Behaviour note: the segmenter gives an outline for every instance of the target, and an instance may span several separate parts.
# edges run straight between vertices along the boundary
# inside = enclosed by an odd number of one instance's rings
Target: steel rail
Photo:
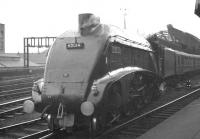
[[[23,110],[23,106],[17,106],[19,107],[11,108],[11,109],[0,112],[0,117],[2,117],[4,115],[12,112],[21,111]]]
[[[23,101],[33,98],[31,97],[28,97],[20,99],[7,102],[3,103],[0,104],[0,108],[1,107],[8,105],[11,105],[15,103],[23,102]]]
[[[12,125],[7,126],[3,127],[0,128],[0,132],[5,132],[3,131],[8,130],[21,126],[32,124],[43,120],[42,118],[39,118],[35,119],[28,121],[23,122]]]
[[[27,76],[26,78],[26,76],[22,78],[14,78],[13,80],[11,76],[11,79],[2,79],[4,80],[0,81],[0,85],[2,83],[8,83],[13,81],[14,82],[19,81],[23,81],[29,79],[33,79],[41,77],[41,75],[36,75],[38,76],[32,75],[31,76]]]
[[[23,87],[25,88],[21,88],[10,90],[1,91],[0,94],[14,92],[28,89],[32,89],[32,87]]]
[[[30,80],[30,82],[26,81],[27,82],[23,82],[11,84],[4,85],[0,85],[0,89],[9,87],[18,86],[22,85],[33,84],[33,80]]]
[[[20,105],[20,103],[25,102],[23,101],[31,99],[31,97],[27,97],[25,98],[13,101],[8,102],[6,103],[0,104],[0,107],[3,107],[3,108],[0,113],[0,117],[3,117],[11,113],[19,112],[23,112],[23,106]],[[11,107],[12,106],[18,104],[19,102],[19,106]],[[8,108],[10,109],[4,110],[5,108],[4,107]]]
[[[51,136],[52,136],[53,132],[52,134],[52,130],[51,132],[50,129],[45,129],[47,130],[42,130],[42,131],[31,134],[23,137],[17,138],[20,139],[32,139],[41,138],[39,139],[43,138],[42,139],[45,137],[45,138]]]
[[[16,98],[17,96],[21,96],[23,94],[31,95],[31,90],[25,90],[27,91],[17,92],[10,93],[8,94],[0,95],[0,99],[10,97]]]

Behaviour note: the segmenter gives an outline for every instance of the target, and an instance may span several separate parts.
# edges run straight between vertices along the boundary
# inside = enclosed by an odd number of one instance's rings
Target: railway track
[[[24,97],[30,96],[31,94],[31,90],[33,83],[33,81],[31,81],[27,83],[19,83],[11,85],[6,85],[3,87],[0,87],[0,100],[4,102],[10,100],[10,99],[14,99]],[[3,88],[3,90],[1,89]]]
[[[1,78],[3,79],[3,81],[17,79],[21,79],[31,77],[34,75],[34,76],[37,75],[41,75],[39,74],[33,74],[31,75],[26,75],[12,76],[5,77]]]
[[[197,89],[187,94],[168,103],[164,105],[158,107],[145,113],[135,116],[132,118],[128,118],[128,120],[124,122],[122,122],[107,130],[99,136],[96,138],[101,139],[105,139],[110,138],[108,139],[121,138],[129,138],[133,139],[138,137],[146,132],[172,115],[176,112],[180,110],[187,105],[196,99],[200,97],[200,92],[199,94],[200,88]]]
[[[24,87],[24,88],[9,90],[8,90],[0,92],[0,100],[2,101],[6,101],[16,99],[23,97],[27,97],[31,95],[31,88],[33,87]]]
[[[31,97],[27,97],[25,98],[16,100],[0,104],[0,121],[4,121],[9,118],[15,117],[17,115],[22,115],[24,114],[23,109],[23,102],[26,100],[31,99]]]
[[[33,76],[35,77],[29,76],[26,78],[10,79],[11,80],[0,81],[0,101],[4,103],[5,102],[10,101],[8,100],[13,100],[21,98],[28,97],[31,95],[31,87],[32,89],[33,82],[41,78],[41,74],[39,77],[39,75],[37,76]]]
[[[26,80],[26,81],[15,83],[11,83],[4,85],[0,85],[0,88],[1,92],[4,91],[14,89],[16,89],[28,86],[32,86],[34,81],[35,80]]]
[[[0,101],[1,99],[0,108],[0,138],[17,138],[21,137],[30,138],[38,138],[38,137],[46,135],[48,132],[46,123],[44,123],[42,119],[38,118],[39,119],[32,119],[38,117],[38,113],[33,116],[27,115],[23,112],[23,102],[26,100],[31,99],[30,94],[31,96],[31,89],[34,81],[35,81],[41,78],[43,76],[40,74],[34,74],[36,75],[21,76],[11,77],[0,80]]]
[[[40,74],[34,74],[36,75],[22,76],[21,76],[17,78],[15,77],[7,79],[0,80],[0,87],[3,88],[5,87],[3,86],[9,86],[10,84],[14,84],[25,83],[36,80],[42,77],[42,75]]]
[[[3,80],[3,86],[1,81],[0,83],[0,102],[1,100],[0,107],[0,119],[1,125],[5,123],[7,122],[5,121],[11,121],[8,119],[14,118],[20,115],[22,115],[24,114],[23,109],[23,102],[28,99],[31,99],[30,94],[31,96],[31,91],[32,85],[34,80],[40,78],[37,76],[38,77],[34,77],[28,76],[28,78],[21,78],[4,81]]]
[[[198,89],[188,94],[170,102],[157,108],[145,113],[132,117],[126,117],[126,120],[120,121],[119,124],[115,125],[99,136],[96,138],[122,138],[124,137],[133,138],[133,139],[141,135],[159,123],[166,119],[198,97],[199,97],[198,93],[197,93],[200,89]],[[57,138],[61,138],[62,133],[63,135],[68,137],[69,135],[69,138],[82,138],[84,137],[79,135],[84,134],[82,133],[74,133],[76,134],[71,136],[71,135],[64,133],[60,131],[54,133],[50,132],[47,128],[47,126],[46,122],[41,122],[42,120],[40,118],[35,121],[33,120],[17,124],[11,126],[7,126],[0,128],[0,137],[7,138]],[[7,105],[7,106],[11,106],[10,108],[6,108],[6,104],[4,107],[8,110],[5,110],[5,113],[1,112],[0,111],[0,116],[3,116],[14,115],[13,118],[15,115],[15,113],[20,114],[22,111],[22,106],[20,106],[20,99],[19,102],[15,102],[13,101],[16,108],[12,108],[13,105],[9,101]],[[3,105],[0,105],[0,109],[2,107],[3,109]],[[20,107],[16,106],[18,103]],[[87,136],[83,136],[85,137],[88,138],[88,134]],[[30,99],[28,96],[26,99]],[[42,129],[40,126],[43,125]]]
[[[28,78],[21,78],[21,75],[20,78],[15,79],[17,78],[7,80],[2,82],[1,80],[0,85],[0,101],[1,99],[0,108],[0,119],[1,121],[5,121],[7,118],[11,118],[17,115],[21,115],[24,114],[23,111],[23,102],[28,99],[31,99],[30,94],[31,96],[31,90],[33,83],[33,81],[39,78],[41,76],[34,76],[36,77],[29,76],[25,76]]]
[[[51,131],[47,128],[47,124],[46,123],[43,119],[39,118],[35,119],[32,120],[28,121],[27,121],[12,125],[3,127],[0,128],[0,138],[10,139],[13,138],[30,139],[34,139],[42,137],[47,135],[51,133]]]

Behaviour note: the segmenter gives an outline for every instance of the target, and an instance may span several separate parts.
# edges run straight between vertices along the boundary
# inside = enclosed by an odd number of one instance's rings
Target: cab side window
[[[132,62],[131,59],[132,61],[131,57],[132,59],[131,54],[131,48],[129,47],[123,47],[122,52],[122,57],[123,65],[124,67],[129,66],[131,66]]]
[[[109,55],[109,64],[110,70],[113,70],[121,67],[122,63],[121,55],[122,51],[121,53],[121,47],[119,45],[113,44],[112,46],[111,44]]]

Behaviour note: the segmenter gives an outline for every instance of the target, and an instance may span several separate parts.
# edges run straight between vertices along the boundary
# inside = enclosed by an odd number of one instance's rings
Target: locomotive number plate
[[[67,43],[66,46],[67,49],[83,49],[84,47],[84,43]]]

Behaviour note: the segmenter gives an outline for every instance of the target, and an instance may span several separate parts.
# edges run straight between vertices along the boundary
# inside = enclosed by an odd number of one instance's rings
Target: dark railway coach
[[[181,52],[157,46],[158,51],[153,50],[147,40],[136,36],[129,36],[122,30],[114,26],[100,24],[100,19],[91,14],[81,14],[79,17],[79,32],[66,32],[58,37],[50,49],[48,55],[45,69],[44,78],[34,83],[32,94],[33,101],[26,101],[24,104],[24,111],[29,112],[35,111],[42,113],[42,117],[47,119],[50,129],[54,130],[60,128],[64,128],[69,129],[82,126],[87,126],[91,133],[95,133],[98,129],[103,129],[107,124],[111,124],[118,119],[124,114],[128,114],[133,113],[139,109],[145,104],[150,103],[155,98],[159,96],[160,88],[162,89],[164,78],[173,75],[189,71],[200,67],[199,56],[195,56]]]
[[[200,64],[200,55],[189,53],[184,52],[179,50],[175,50],[171,48],[176,48],[176,46],[174,46],[174,42],[167,41],[162,39],[155,36],[150,36],[152,37],[148,38],[153,50],[155,53],[154,54],[156,58],[156,62],[158,67],[158,72],[159,76],[163,79],[163,82],[161,86],[166,85],[166,84],[174,86],[175,85],[180,81],[182,80],[186,80],[192,76],[196,75],[194,74],[199,74]]]

